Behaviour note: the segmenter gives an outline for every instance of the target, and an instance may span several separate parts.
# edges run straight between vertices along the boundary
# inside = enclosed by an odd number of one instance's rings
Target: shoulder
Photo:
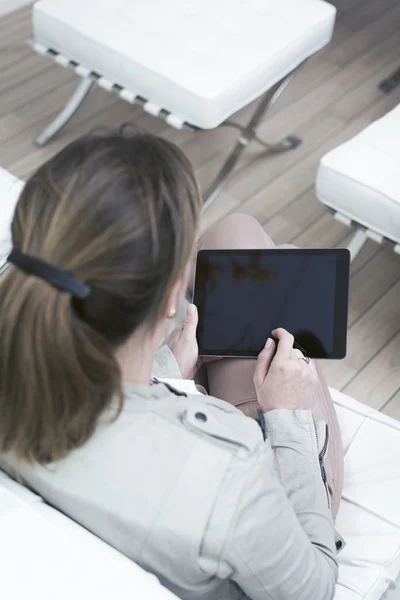
[[[177,396],[175,402],[180,406],[175,416],[180,422],[181,427],[187,432],[217,446],[222,447],[241,457],[250,457],[262,449],[264,444],[262,432],[258,422],[246,416],[233,406],[226,402],[210,396],[192,395]]]

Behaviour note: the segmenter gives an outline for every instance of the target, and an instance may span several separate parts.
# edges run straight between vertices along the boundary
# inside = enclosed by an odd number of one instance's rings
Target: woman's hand
[[[198,346],[196,336],[196,332],[198,321],[198,313],[195,305],[190,304],[187,310],[186,317],[182,324],[171,333],[166,342],[174,355],[179,367],[183,379],[193,379],[197,371],[198,353]]]
[[[312,362],[307,363],[301,351],[293,348],[294,337],[285,330],[281,328],[271,333],[279,340],[277,352],[274,357],[276,343],[269,338],[265,347],[258,357],[254,378],[254,383],[260,408],[265,412],[276,409],[301,410],[308,410],[312,409],[318,382],[317,372]]]

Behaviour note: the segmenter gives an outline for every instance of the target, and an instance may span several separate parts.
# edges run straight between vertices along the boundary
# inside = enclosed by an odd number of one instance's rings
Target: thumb
[[[254,382],[256,386],[261,386],[263,383],[267,375],[271,365],[274,356],[276,345],[274,341],[269,337],[264,348],[258,356],[254,376]]]
[[[196,335],[196,331],[198,322],[198,315],[197,308],[194,304],[190,304],[188,307],[183,325],[183,334],[187,340],[197,336]]]

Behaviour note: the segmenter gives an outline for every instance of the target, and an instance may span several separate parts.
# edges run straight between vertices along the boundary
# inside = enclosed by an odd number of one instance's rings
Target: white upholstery
[[[117,600],[132,598],[136,600],[167,600],[173,597],[151,576],[58,512],[44,504],[38,497],[0,473],[0,590],[7,600],[41,600],[66,599],[85,600],[89,598]],[[395,580],[400,571],[400,423],[332,389],[343,437],[345,453],[345,477],[343,498],[337,521],[338,530],[348,543],[339,556],[340,572],[335,600],[379,600],[391,580]],[[21,183],[0,168],[0,249],[3,254],[8,253],[10,240],[9,225]],[[389,600],[398,600],[396,591]]]
[[[330,41],[335,21],[335,7],[322,0],[147,0],[41,0],[34,5],[33,26],[35,39],[102,75],[107,80],[151,101],[152,111],[164,108],[186,121],[203,128],[213,128],[264,92],[303,61]]]
[[[43,503],[40,498],[0,472],[0,584],[1,596],[8,600],[92,600],[176,600],[175,596],[161,586],[157,578],[147,573],[131,561],[54,509]]]
[[[8,172],[0,167],[0,267],[4,262],[10,250],[11,244],[11,236],[10,227],[16,202],[23,186],[23,183]]]
[[[322,158],[317,178],[316,188],[318,198],[326,205],[377,233],[400,244],[400,104],[395,109],[370,125],[354,138],[333,150]]]
[[[337,529],[345,539],[347,545],[339,555],[339,580],[335,600],[376,600],[380,598],[390,582],[396,579],[400,571],[400,422],[384,415],[371,408],[356,401],[335,390],[331,390],[337,410],[345,451],[345,475],[343,496],[337,520]]]
[[[161,587],[157,580],[70,520],[42,502],[39,497],[19,485],[0,472],[0,545],[1,589],[6,591],[7,600],[54,600],[96,598],[100,600],[117,600],[134,598],[138,600],[172,600],[173,596]],[[400,423],[371,409],[336,391],[332,390],[337,409],[345,447],[345,482],[343,498],[337,521],[337,528],[348,544],[339,556],[339,580],[335,600],[379,600],[390,582],[395,580],[400,570]],[[398,600],[396,591],[391,598]]]

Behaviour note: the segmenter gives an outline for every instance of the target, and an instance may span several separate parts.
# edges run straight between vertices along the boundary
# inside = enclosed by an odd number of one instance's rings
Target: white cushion
[[[343,551],[338,555],[339,567],[339,578],[335,600],[378,600],[386,590],[390,582],[395,580],[400,572],[400,422],[380,413],[375,410],[348,397],[335,390],[331,390],[336,407],[343,439],[345,455],[345,468],[344,489],[336,525],[338,530],[344,537],[347,544]]]
[[[101,600],[130,598],[158,600],[170,599],[174,597],[160,586],[157,580],[70,520],[42,502],[40,498],[0,472],[0,557],[2,589],[11,590],[6,597],[15,600],[29,597],[33,599],[52,600],[57,589],[57,599],[66,600],[73,597],[77,600],[95,597]],[[379,600],[390,582],[395,580],[400,571],[400,423],[332,389],[343,438],[345,454],[345,478],[343,496],[336,527],[348,543],[339,555],[339,577],[335,600]]]
[[[24,184],[19,180],[13,176],[7,171],[0,167],[0,267],[4,262],[11,248],[11,233],[10,228],[16,203]]]
[[[0,472],[0,546],[1,596],[10,600],[22,600],[26,599],[39,600],[86,600],[92,598],[99,600],[172,600],[177,598],[164,588],[154,576],[147,573],[131,561],[57,511],[46,505],[35,495],[11,480],[4,473]]]
[[[398,243],[400,242],[400,177],[400,104],[395,109],[370,125],[354,138],[333,150],[322,158],[319,169],[316,186],[318,198],[326,205],[372,230]]]
[[[33,25],[36,40],[74,59],[88,69],[96,71],[112,83],[116,83],[154,103],[152,111],[163,108],[184,120],[203,128],[213,128],[261,94],[306,59],[330,41],[334,26],[336,10],[332,5],[322,0],[97,0],[42,0],[34,4]]]

